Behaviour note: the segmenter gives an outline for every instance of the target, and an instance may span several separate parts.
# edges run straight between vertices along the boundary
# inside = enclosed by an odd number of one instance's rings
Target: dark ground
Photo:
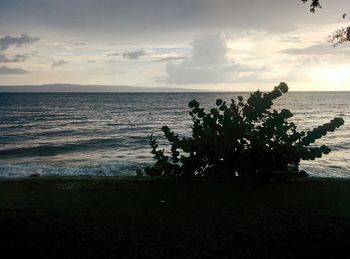
[[[133,178],[121,179],[38,178],[23,180],[0,180],[0,250],[1,258],[26,258],[34,256],[38,258],[111,258],[302,258],[349,258],[350,248],[350,180],[323,180],[317,179],[288,183],[269,183],[228,180],[177,180],[173,179]]]

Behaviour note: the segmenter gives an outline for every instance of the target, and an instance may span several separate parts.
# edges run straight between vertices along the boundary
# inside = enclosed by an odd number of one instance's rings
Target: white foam
[[[66,167],[60,167],[48,165],[38,164],[33,163],[29,164],[4,165],[0,165],[0,177],[3,178],[30,177],[29,176],[34,174],[38,174],[42,176],[132,176],[136,175],[136,170],[143,167],[138,164],[132,164],[124,162],[120,163],[102,164],[94,164],[72,167],[64,166]]]

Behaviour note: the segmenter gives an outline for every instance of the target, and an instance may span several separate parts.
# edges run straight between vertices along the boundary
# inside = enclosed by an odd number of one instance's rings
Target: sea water
[[[215,106],[215,99],[220,98],[227,101],[240,95],[247,98],[249,93],[0,93],[0,177],[21,177],[36,174],[53,176],[82,175],[105,176],[134,175],[136,170],[152,163],[148,137],[152,133],[166,148],[166,142],[161,131],[162,126],[167,125],[181,136],[191,135],[191,119],[189,115],[188,102],[195,97],[207,110]],[[319,125],[327,122],[334,117],[342,117],[346,124],[334,132],[328,134],[316,143],[328,145],[332,150],[330,154],[314,161],[303,161],[300,166],[313,176],[324,177],[350,177],[350,92],[290,92],[275,101],[275,109],[288,108],[295,114],[290,120],[296,123],[299,130],[310,130]]]

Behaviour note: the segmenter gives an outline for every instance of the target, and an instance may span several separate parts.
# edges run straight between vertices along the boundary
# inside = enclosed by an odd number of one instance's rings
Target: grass
[[[255,181],[238,181],[230,179],[214,180],[194,180],[143,178],[43,178],[0,181],[0,252],[10,257],[63,258],[104,258],[109,257],[120,258],[296,258],[304,256],[311,257],[342,257],[347,254],[350,246],[350,180],[315,179],[295,182],[274,184]]]

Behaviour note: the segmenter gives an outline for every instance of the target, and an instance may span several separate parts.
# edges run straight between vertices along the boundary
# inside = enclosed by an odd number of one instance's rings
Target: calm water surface
[[[25,176],[35,173],[43,175],[130,175],[135,174],[135,170],[153,161],[148,142],[148,136],[152,133],[160,138],[160,143],[164,142],[160,129],[162,125],[167,125],[181,135],[190,135],[191,120],[188,114],[187,102],[195,97],[205,107],[209,109],[214,106],[216,98],[229,100],[240,95],[247,97],[249,93],[66,93],[0,93],[0,177],[12,177]],[[344,126],[320,140],[318,144],[325,144],[332,148],[332,152],[320,159],[308,162],[302,162],[302,167],[313,176],[328,177],[350,177],[350,92],[316,92],[312,93],[288,93],[275,102],[276,108],[288,108],[296,115],[290,120],[297,124],[300,130],[307,130],[326,122],[336,116],[342,116],[346,122]]]

